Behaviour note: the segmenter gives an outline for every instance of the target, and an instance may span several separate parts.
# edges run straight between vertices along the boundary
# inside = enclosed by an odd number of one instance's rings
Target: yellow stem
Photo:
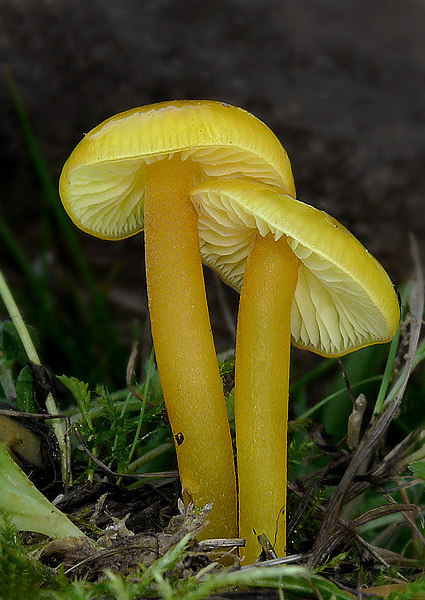
[[[194,171],[192,163],[175,158],[154,163],[147,168],[145,210],[145,255],[151,326],[160,378],[169,418],[175,440],[180,476],[185,502],[193,501],[198,508],[213,501],[213,508],[203,537],[234,537],[237,531],[237,510],[235,472],[230,432],[207,306],[198,237],[197,214],[189,198],[189,190],[193,187]]]
[[[239,496],[239,536],[246,538],[245,557],[245,564],[252,563],[262,551],[255,536],[265,533],[279,557],[284,555],[286,538],[285,524],[287,472],[287,434],[290,348],[290,326],[291,306],[296,285],[298,270],[298,261],[284,238],[276,242],[271,234],[263,238],[258,235],[246,265],[241,294],[238,319],[236,352],[235,411]]]

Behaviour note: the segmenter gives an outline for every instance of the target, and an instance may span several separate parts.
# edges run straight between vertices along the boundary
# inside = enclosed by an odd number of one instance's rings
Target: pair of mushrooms
[[[87,134],[67,160],[60,179],[60,194],[65,208],[74,223],[87,233],[108,240],[122,239],[145,230],[146,275],[152,332],[161,383],[174,437],[184,498],[199,506],[214,502],[204,537],[246,537],[245,562],[253,562],[261,550],[255,536],[264,532],[280,557],[285,554],[286,462],[290,342],[324,356],[341,356],[367,345],[389,341],[397,330],[400,313],[396,294],[386,271],[342,225],[325,213],[296,200],[290,162],[283,147],[268,127],[246,111],[216,101],[172,101],[138,108],[113,116]],[[206,300],[202,263],[209,266],[241,294],[237,329],[235,399],[238,499],[232,445]]]

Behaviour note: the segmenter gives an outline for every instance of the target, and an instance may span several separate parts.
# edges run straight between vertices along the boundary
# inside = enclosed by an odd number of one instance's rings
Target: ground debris
[[[163,532],[144,532],[135,534],[126,527],[127,518],[121,519],[114,518],[113,522],[101,536],[96,540],[68,538],[54,541],[47,544],[40,553],[40,561],[51,568],[57,568],[62,565],[67,575],[83,577],[89,580],[96,580],[103,576],[105,569],[125,576],[141,567],[148,567],[161,557],[188,534],[193,534],[193,539],[204,527],[211,507],[207,505],[203,510],[194,510],[192,506],[184,507],[183,503],[179,500],[179,514],[172,518]],[[195,551],[197,547],[197,543],[194,539],[189,549]],[[205,565],[209,560],[204,554],[201,561]]]
[[[55,503],[57,507],[79,523],[88,521],[96,528],[104,530],[112,523],[113,518],[122,519],[127,515],[126,525],[128,529],[135,533],[140,533],[146,531],[161,531],[168,523],[172,515],[176,513],[176,506],[179,490],[176,482],[163,483],[159,481],[143,485],[138,488],[131,490],[122,486],[117,486],[106,482],[88,483],[71,489]]]

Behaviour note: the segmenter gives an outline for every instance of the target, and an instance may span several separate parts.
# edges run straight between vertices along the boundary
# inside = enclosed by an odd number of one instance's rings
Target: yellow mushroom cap
[[[380,264],[346,228],[329,215],[282,192],[275,187],[251,180],[211,180],[197,185],[190,194],[199,216],[198,223],[202,261],[216,270],[226,283],[240,291],[246,260],[258,231],[263,236],[271,233],[276,240],[285,235],[290,247],[299,260],[298,281],[291,310],[291,328],[292,340],[295,345],[325,356],[339,356],[368,345],[390,341],[397,330],[400,314],[398,299],[390,278]],[[282,286],[286,275],[282,272]]]
[[[143,230],[144,195],[146,167],[153,162],[179,156],[182,161],[192,161],[198,182],[213,177],[231,178],[248,177],[278,186],[286,192],[295,194],[293,179],[288,156],[276,137],[267,126],[248,112],[221,102],[205,101],[173,101],[136,108],[116,115],[100,124],[84,137],[74,150],[63,168],[59,186],[60,195],[66,211],[77,226],[88,233],[104,239],[122,239]]]

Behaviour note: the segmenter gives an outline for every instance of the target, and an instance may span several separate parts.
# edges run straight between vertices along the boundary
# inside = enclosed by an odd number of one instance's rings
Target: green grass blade
[[[403,322],[406,312],[406,304],[408,300],[409,288],[407,287],[402,291],[401,300],[402,311],[400,323],[396,334],[391,343],[383,378],[379,391],[375,405],[374,412],[373,414],[379,414],[382,410],[392,377],[394,364],[395,359],[396,359],[401,330],[401,323]]]
[[[290,393],[293,394],[299,391],[303,387],[307,386],[311,382],[315,380],[334,367],[339,362],[334,358],[330,358],[322,361],[314,368],[301,377],[291,384],[290,389]]]
[[[141,405],[138,422],[135,434],[132,445],[130,449],[128,459],[128,463],[130,463],[133,456],[135,450],[139,442],[140,434],[143,422],[143,420],[146,404],[153,368],[155,356],[154,348],[152,345],[152,348],[148,364],[147,373],[142,392],[143,401]]]
[[[78,240],[74,226],[69,219],[64,210],[59,197],[56,185],[52,178],[33,131],[27,114],[16,84],[11,73],[6,70],[5,74],[6,80],[25,139],[32,164],[60,233],[55,233],[55,237],[59,237],[65,245],[76,270],[78,276],[88,289],[94,308],[92,312],[89,327],[90,334],[93,338],[92,346],[100,347],[107,360],[102,369],[107,371],[116,363],[116,359],[120,354],[118,340],[104,294],[99,288],[92,273],[91,269]],[[48,230],[47,218],[45,214],[43,221],[42,255],[46,256],[48,240],[52,237]],[[29,276],[30,281],[36,285],[41,293],[41,287],[35,282],[34,277]],[[29,272],[26,263],[25,270],[27,276]]]
[[[6,71],[6,79],[18,118],[26,141],[29,154],[37,176],[58,224],[62,236],[67,246],[74,263],[83,279],[93,296],[97,298],[99,294],[93,277],[87,261],[82,251],[72,226],[62,207],[57,190],[31,127],[24,105],[13,77],[9,71]]]
[[[11,458],[4,446],[0,442],[0,524],[4,523],[1,515],[7,516],[19,531],[35,531],[54,538],[67,537],[79,537],[84,536],[81,530],[72,523],[66,516],[47,500],[45,496],[36,488]]]
[[[333,393],[326,397],[306,411],[297,418],[304,419],[310,417],[313,413],[321,408],[327,404],[327,403],[340,397],[347,393],[347,389],[348,388],[344,387],[339,390]],[[351,388],[353,392],[355,392],[362,389],[365,385],[379,381],[382,381],[382,375],[378,375],[363,380],[352,385]]]
[[[0,270],[0,295],[13,322],[23,345],[27,356],[30,361],[38,365],[42,365],[35,347],[23,320],[19,310],[12,295],[4,277]],[[65,429],[61,419],[53,419],[51,424],[58,441],[61,453],[61,458],[62,474],[65,482],[68,449],[65,440]],[[46,407],[50,415],[57,415],[58,412],[55,401],[51,393],[49,393],[45,401]]]

